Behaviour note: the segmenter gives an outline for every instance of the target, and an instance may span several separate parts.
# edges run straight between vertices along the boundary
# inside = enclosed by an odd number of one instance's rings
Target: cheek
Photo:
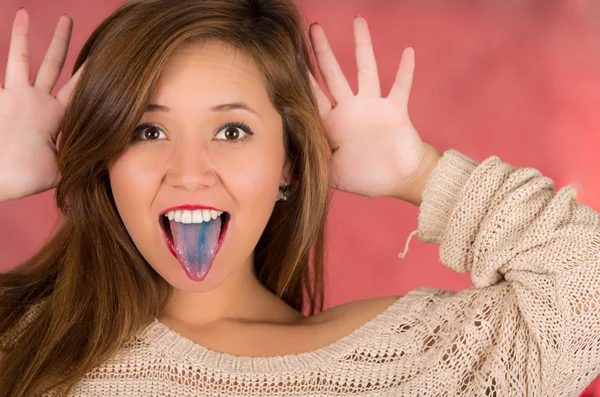
[[[237,228],[251,229],[253,234],[258,229],[264,228],[274,207],[284,162],[284,154],[283,149],[273,145],[267,149],[254,151],[249,150],[244,153],[240,152],[235,161],[219,164],[220,176],[225,187],[235,202]]]
[[[141,214],[147,214],[157,191],[161,172],[159,168],[160,163],[155,160],[151,161],[150,157],[141,152],[130,149],[109,168],[109,173],[111,188],[116,205],[120,215],[128,229],[135,224],[143,222]],[[136,218],[137,222],[131,222]]]
[[[270,198],[274,198],[277,191],[281,171],[276,169],[275,166],[269,167],[267,163],[259,161],[251,165],[245,166],[243,169],[230,173],[229,184],[236,187],[231,189],[239,205],[243,206],[247,203],[261,201],[269,201]]]

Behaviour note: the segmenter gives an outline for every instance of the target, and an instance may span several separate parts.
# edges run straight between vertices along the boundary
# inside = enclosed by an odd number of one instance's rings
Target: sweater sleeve
[[[450,343],[439,359],[443,361],[452,356],[458,361],[467,361],[471,377],[461,378],[464,382],[487,378],[488,385],[513,384],[505,390],[519,390],[523,395],[572,396],[583,390],[600,371],[600,216],[590,208],[576,201],[576,191],[571,185],[554,192],[554,182],[533,168],[514,169],[494,155],[480,163],[453,149],[446,151],[426,184],[420,209],[418,235],[422,242],[439,244],[440,261],[457,272],[470,272],[474,286],[458,293],[444,295],[440,305],[427,309],[448,319],[448,312],[454,311],[452,322],[460,324],[452,335],[445,335]]]

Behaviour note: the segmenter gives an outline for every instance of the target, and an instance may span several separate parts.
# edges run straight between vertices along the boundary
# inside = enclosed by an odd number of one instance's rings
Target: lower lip
[[[159,220],[159,225],[163,234],[163,238],[170,252],[175,259],[179,260],[174,249],[173,243],[166,231],[162,226],[162,224],[160,224],[161,220]],[[218,254],[223,243],[228,229],[230,217],[225,224],[220,234],[216,253],[215,254],[215,259]],[[207,277],[210,272],[210,268],[212,268],[212,263],[205,277],[194,280],[197,281],[203,281]]]

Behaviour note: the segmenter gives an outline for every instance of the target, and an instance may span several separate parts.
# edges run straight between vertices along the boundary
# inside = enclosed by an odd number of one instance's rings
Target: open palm
[[[396,80],[387,98],[382,97],[376,61],[366,20],[357,16],[354,23],[359,89],[356,96],[352,91],[329,45],[323,29],[317,24],[311,26],[310,35],[318,65],[328,90],[333,98],[332,103],[313,78],[313,86],[322,116],[327,126],[329,139],[333,149],[332,164],[333,188],[370,197],[381,196],[394,196],[410,183],[424,157],[428,145],[424,143],[410,121],[407,108],[414,70],[414,52],[410,47],[404,51]]]
[[[55,97],[50,94],[61,72],[67,52],[72,26],[72,20],[66,16],[60,18],[53,38],[45,58],[33,85],[29,81],[29,61],[28,46],[29,16],[25,10],[19,10],[13,26],[4,87],[0,87],[0,119],[2,144],[0,150],[0,201],[23,198],[55,187],[60,178],[57,166],[56,151],[56,141],[64,113],[74,86],[79,76],[79,72],[63,87]]]

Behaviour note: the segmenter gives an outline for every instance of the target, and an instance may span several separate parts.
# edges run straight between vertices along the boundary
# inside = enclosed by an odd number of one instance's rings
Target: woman
[[[366,21],[354,20],[360,88],[354,96],[318,24],[310,27],[312,46],[332,101],[314,84],[301,19],[289,0],[136,0],[116,11],[91,35],[76,63],[77,72],[55,99],[50,95],[66,53],[71,21],[64,16],[34,84],[29,84],[26,58],[27,14],[20,10],[15,20],[4,89],[0,93],[0,120],[4,126],[4,143],[0,148],[0,193],[5,200],[21,198],[57,186],[56,201],[64,218],[62,227],[37,256],[1,279],[0,334],[4,334],[0,376],[0,396],[29,396],[43,393],[92,396],[159,395],[268,396],[382,395],[569,396],[581,391],[600,369],[599,277],[600,225],[598,214],[577,202],[571,186],[555,194],[553,182],[533,169],[514,169],[494,155],[480,164],[455,150],[442,153],[422,141],[410,122],[407,107],[414,66],[412,49],[404,51],[394,88],[382,98]],[[458,293],[422,289],[401,297],[388,297],[342,305],[322,312],[323,237],[329,186],[365,196],[391,196],[420,206],[419,240],[440,243],[441,261],[458,271],[472,271],[475,287]],[[63,131],[57,156],[54,143],[59,129]]]

